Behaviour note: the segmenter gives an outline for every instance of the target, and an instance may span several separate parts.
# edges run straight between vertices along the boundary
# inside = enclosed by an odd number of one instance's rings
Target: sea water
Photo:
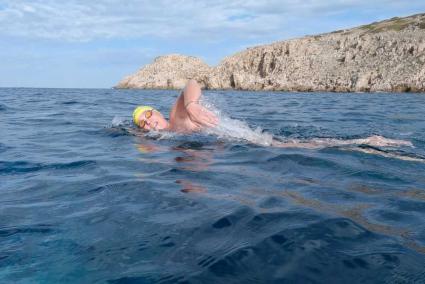
[[[132,110],[139,104],[153,105],[167,116],[179,91],[88,89],[38,89],[2,88],[0,92],[0,283],[315,283],[425,283],[425,96],[421,94],[361,94],[206,91],[202,103],[221,117],[218,127],[202,133],[180,135],[164,132],[145,133],[131,125]],[[274,143],[294,143],[300,147],[277,147]],[[312,143],[319,147],[305,148],[303,143]]]

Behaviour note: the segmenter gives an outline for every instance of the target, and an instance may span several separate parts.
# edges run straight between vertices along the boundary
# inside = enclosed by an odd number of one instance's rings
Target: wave
[[[23,174],[32,172],[36,172],[42,170],[62,170],[79,169],[87,167],[91,167],[96,165],[96,161],[90,160],[80,160],[66,163],[50,163],[52,164],[35,163],[27,161],[0,161],[0,175],[5,174]]]
[[[5,152],[9,149],[10,149],[12,148],[2,143],[0,143],[0,153]]]
[[[401,153],[385,151],[381,149],[378,149],[370,147],[356,147],[356,148],[349,149],[351,148],[346,148],[346,150],[351,150],[368,154],[372,154],[377,155],[388,158],[392,158],[406,161],[417,162],[425,163],[425,157],[417,156],[415,156],[409,153]]]
[[[63,105],[70,105],[79,104],[79,102],[77,101],[70,100],[72,101],[67,101],[60,103]]]
[[[4,227],[0,228],[0,236],[3,237],[7,237],[18,234],[30,234],[32,235],[36,233],[51,233],[55,231],[52,227],[51,225],[45,224],[35,224],[37,225],[20,226],[8,227]]]

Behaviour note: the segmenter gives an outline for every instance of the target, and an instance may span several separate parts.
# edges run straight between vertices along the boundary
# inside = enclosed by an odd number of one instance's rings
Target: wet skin
[[[168,122],[161,113],[155,110],[152,112],[152,116],[149,117],[145,114],[149,111],[142,112],[136,119],[138,125],[140,125],[142,120],[146,121],[142,129],[149,130],[164,130],[184,133],[188,133],[201,130],[208,127],[215,127],[218,123],[218,117],[198,103],[202,95],[201,89],[198,83],[194,80],[190,80],[180,95],[171,109],[170,114],[170,119]]]

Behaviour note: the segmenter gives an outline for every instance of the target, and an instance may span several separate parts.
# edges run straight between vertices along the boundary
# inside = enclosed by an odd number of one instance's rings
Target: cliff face
[[[126,77],[118,84],[117,88],[129,88],[162,89],[180,89],[184,87],[188,79],[195,78],[205,78],[210,72],[210,67],[199,59],[194,57],[172,54],[170,55],[162,56],[155,59],[153,63],[146,65],[135,74]]]
[[[142,68],[137,73],[126,78],[117,85],[118,88],[181,88],[188,79],[195,79],[208,89],[274,90],[295,91],[327,91],[350,92],[354,91],[425,92],[425,14],[402,18],[397,18],[352,29],[280,42],[248,49],[226,58],[217,67],[210,67],[197,58],[177,55],[159,57],[152,63]]]

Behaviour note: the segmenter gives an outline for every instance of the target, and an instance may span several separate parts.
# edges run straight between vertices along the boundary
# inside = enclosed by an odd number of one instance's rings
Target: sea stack
[[[403,18],[395,18],[350,29],[269,44],[250,48],[225,58],[216,67],[210,67],[198,58],[180,55],[167,55],[156,58],[153,63],[143,67],[136,74],[128,76],[118,83],[116,88],[169,89],[180,89],[188,79],[195,79],[206,89],[270,90],[277,91],[321,91],[344,92],[425,92],[425,13]]]

